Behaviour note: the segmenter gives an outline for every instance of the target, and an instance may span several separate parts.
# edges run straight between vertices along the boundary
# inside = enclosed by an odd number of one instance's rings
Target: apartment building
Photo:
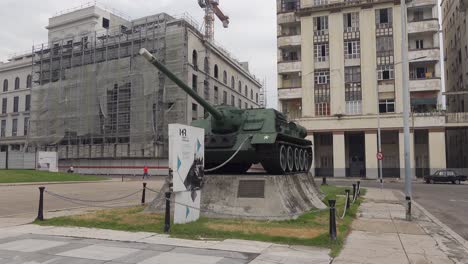
[[[277,0],[278,50],[278,93],[280,109],[292,119],[296,120],[306,127],[314,144],[315,157],[313,171],[318,176],[331,176],[338,177],[355,176],[378,177],[377,144],[378,115],[380,116],[382,132],[383,177],[404,177],[404,159],[403,138],[402,65],[400,61],[402,52],[401,15],[399,1],[387,0],[349,0],[345,1],[323,0]],[[409,86],[411,97],[411,165],[415,176],[421,176],[437,169],[446,167],[444,115],[440,111],[441,99],[440,44],[439,37],[438,8],[436,0],[407,0],[409,75]]]
[[[17,55],[13,56],[5,62],[0,62],[0,80],[1,84],[0,97],[1,108],[0,117],[0,151],[4,152],[9,151],[20,151],[24,150],[29,130],[29,124],[31,101],[32,73],[32,56],[30,52],[29,54]]]
[[[465,170],[464,173],[468,173],[468,153],[466,153],[468,146],[468,66],[466,62],[468,58],[468,28],[466,23],[468,16],[467,11],[468,5],[468,1],[464,0],[443,0],[441,3],[442,19],[442,28],[444,44],[445,78],[447,112],[447,147],[448,151],[447,156],[449,167]]]

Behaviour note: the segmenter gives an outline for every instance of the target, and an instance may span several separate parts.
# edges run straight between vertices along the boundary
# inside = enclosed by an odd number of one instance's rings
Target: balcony
[[[282,100],[293,99],[298,99],[302,98],[302,88],[300,87],[296,87],[292,88],[279,88],[278,91],[278,99]]]
[[[437,0],[412,0],[408,2],[407,3],[407,7],[409,8],[425,6],[429,6],[438,5]]]
[[[372,4],[383,3],[393,3],[395,0],[344,0],[346,1],[340,0],[302,0],[301,13],[315,12],[322,11],[335,11],[340,10],[347,7],[354,7],[367,6]]]
[[[446,123],[468,123],[468,112],[460,112],[458,113],[446,113]]]
[[[302,62],[300,61],[282,61],[278,63],[278,73],[280,74],[287,73],[300,72],[302,69]]]
[[[293,36],[280,36],[278,39],[278,47],[298,46],[302,45],[301,44],[301,35],[295,35]]]
[[[428,91],[440,91],[441,89],[441,79],[439,78],[431,78],[427,79],[411,79],[409,82],[409,87],[411,92]]]
[[[278,24],[282,24],[291,23],[300,22],[299,16],[298,18],[293,11],[289,13],[281,13],[277,15],[277,22]]]
[[[427,32],[436,32],[439,30],[439,26],[437,18],[433,18],[433,19],[424,20],[420,21],[409,22],[408,25],[408,34],[418,33]]]
[[[440,51],[438,47],[433,47],[435,48],[419,49],[409,50],[408,56],[408,60],[411,61],[423,62],[426,61],[439,61],[440,59]]]

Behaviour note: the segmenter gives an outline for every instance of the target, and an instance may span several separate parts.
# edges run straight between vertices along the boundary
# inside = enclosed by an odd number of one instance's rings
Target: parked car
[[[446,182],[450,182],[454,184],[456,183],[461,184],[462,181],[466,181],[467,180],[467,176],[462,175],[458,175],[455,171],[451,170],[443,169],[444,170],[439,170],[437,171],[433,174],[428,176],[424,176],[424,181],[427,183]]]

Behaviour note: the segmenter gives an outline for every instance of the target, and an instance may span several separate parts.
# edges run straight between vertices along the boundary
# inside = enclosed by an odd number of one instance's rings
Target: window
[[[209,61],[208,57],[205,57],[204,62],[204,69],[205,73],[209,73],[210,69],[209,71],[210,68],[209,67]]]
[[[16,119],[12,119],[12,136],[17,136],[17,135],[18,119],[14,118]]]
[[[245,96],[248,97],[248,88],[246,84],[245,89]]]
[[[26,95],[25,98],[25,111],[30,111],[30,103],[31,95]]]
[[[20,97],[16,96],[12,99],[14,99],[13,108],[13,112],[16,113],[18,112],[19,108],[19,98]]]
[[[246,101],[244,104],[244,108],[247,109],[248,109],[248,103]]]
[[[392,22],[392,8],[388,8],[384,9],[376,9],[376,24],[391,24]]]
[[[322,33],[325,34],[328,30],[328,17],[326,16],[323,16],[319,17],[314,17],[314,32]]]
[[[424,44],[423,40],[416,40],[416,49],[424,49]]]
[[[315,111],[315,115],[318,116],[329,116],[330,114],[330,86],[328,85],[318,85],[314,87],[314,91]]]
[[[2,101],[2,114],[6,114],[7,112],[7,98],[3,98]]]
[[[235,79],[233,75],[231,78],[231,87],[234,91],[235,89]]]
[[[192,64],[194,68],[194,70],[198,71],[198,54],[196,50],[193,50],[192,55]]]
[[[192,105],[192,120],[197,120],[198,118],[198,105],[194,103]]]
[[[227,73],[225,70],[223,73],[223,82],[226,86],[227,84]]]
[[[344,31],[347,32],[351,32],[358,31],[359,29],[359,13],[357,12],[353,12],[355,13],[348,13],[343,15],[344,27]]]
[[[420,21],[424,20],[424,10],[422,9],[415,9],[413,13],[413,21]]]
[[[379,112],[382,113],[394,113],[395,111],[395,100],[393,99],[390,99],[386,100],[379,100]]]
[[[354,40],[356,41],[345,41],[344,44],[344,51],[345,59],[353,59],[360,58],[360,41],[358,40]]]
[[[235,106],[235,96],[233,95],[231,95],[231,106]]]
[[[329,44],[327,43],[321,43],[319,44],[315,44],[314,46],[315,62],[321,62],[328,61],[329,53]]]
[[[31,88],[32,86],[32,77],[33,76],[29,75],[27,77],[27,87],[25,88]]]
[[[192,75],[192,88],[196,93],[197,91],[198,79],[197,75],[193,74],[195,75]]]
[[[214,104],[217,105],[219,104],[219,90],[217,86],[214,86]]]
[[[255,100],[258,105],[259,100],[259,96],[257,92],[256,94],[256,100]]]
[[[238,108],[242,108],[242,103],[241,99],[238,99]]]
[[[250,97],[252,101],[253,99],[253,88],[250,92]]]
[[[242,93],[242,84],[240,80],[238,83],[238,91],[241,95]]]
[[[298,52],[294,50],[290,51],[286,50],[283,50],[282,53],[282,58],[284,62],[293,61],[298,61],[299,59]]]
[[[382,65],[378,66],[378,80],[393,80],[394,78],[394,65]]]
[[[24,120],[24,128],[23,135],[26,136],[28,135],[29,125],[29,117],[25,117]]]
[[[6,120],[1,120],[0,135],[0,137],[5,137],[6,135]]]
[[[361,70],[360,66],[357,66],[353,67],[345,67],[345,82],[348,83],[352,83],[361,82]]]
[[[392,54],[393,54],[393,37],[391,36],[382,36],[376,38],[376,42],[377,56],[386,56]]]
[[[129,137],[131,120],[131,102],[132,98],[131,94],[132,83],[130,82],[120,84],[115,83],[113,89],[107,89],[107,111],[108,117],[107,119],[103,119],[104,133],[109,136],[109,140],[113,140],[117,141],[121,143],[126,143],[129,141]],[[118,135],[118,139],[116,138]]]
[[[226,105],[227,105],[227,92],[225,91],[223,91],[223,104]]]
[[[8,91],[8,81],[6,78],[3,83],[3,92],[4,92]]]
[[[109,29],[110,25],[110,20],[106,18],[103,18],[102,21],[102,27],[108,29]]]
[[[329,71],[327,70],[316,70],[315,73],[315,84],[328,84],[329,82]]]
[[[16,90],[20,89],[20,81],[19,77],[16,77],[15,80],[15,85],[14,89]]]
[[[281,0],[281,11],[283,12],[287,12],[296,11],[300,6],[300,0]]]
[[[208,81],[206,80],[204,80],[204,96],[205,100],[209,101],[210,99],[210,86]]]
[[[215,64],[214,69],[214,76],[217,80],[219,77],[219,72],[218,65]]]

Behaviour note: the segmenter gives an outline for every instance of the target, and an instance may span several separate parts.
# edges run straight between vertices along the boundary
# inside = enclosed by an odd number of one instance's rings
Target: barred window
[[[314,97],[315,103],[326,103],[330,102],[330,86],[328,85],[319,85],[314,88]]]
[[[362,92],[361,83],[346,83],[345,86],[345,100],[348,101],[361,101],[362,99]]]
[[[376,20],[376,24],[392,24],[393,21],[392,16],[392,8],[386,8],[384,9],[376,9],[375,11],[376,15],[375,16]]]
[[[360,41],[358,40],[354,40],[356,41],[345,41],[344,44],[344,51],[345,59],[351,59],[360,58]]]
[[[328,17],[326,16],[323,16],[319,17],[314,17],[313,22],[314,20],[314,31],[316,31],[323,32],[328,30]]]
[[[315,44],[314,46],[315,62],[321,62],[328,61],[329,53],[329,44],[327,43],[321,43],[319,44]]]
[[[329,79],[330,75],[329,70],[319,70],[315,71],[315,84],[327,84],[329,83]]]
[[[379,80],[393,80],[394,78],[394,65],[379,65],[377,69],[378,79]]]
[[[351,32],[358,31],[359,29],[359,12],[352,12],[354,13],[349,13],[343,14],[344,30],[346,32]]]
[[[376,40],[376,48],[378,56],[379,56],[379,53],[393,53],[393,37],[391,36],[378,36]]]

